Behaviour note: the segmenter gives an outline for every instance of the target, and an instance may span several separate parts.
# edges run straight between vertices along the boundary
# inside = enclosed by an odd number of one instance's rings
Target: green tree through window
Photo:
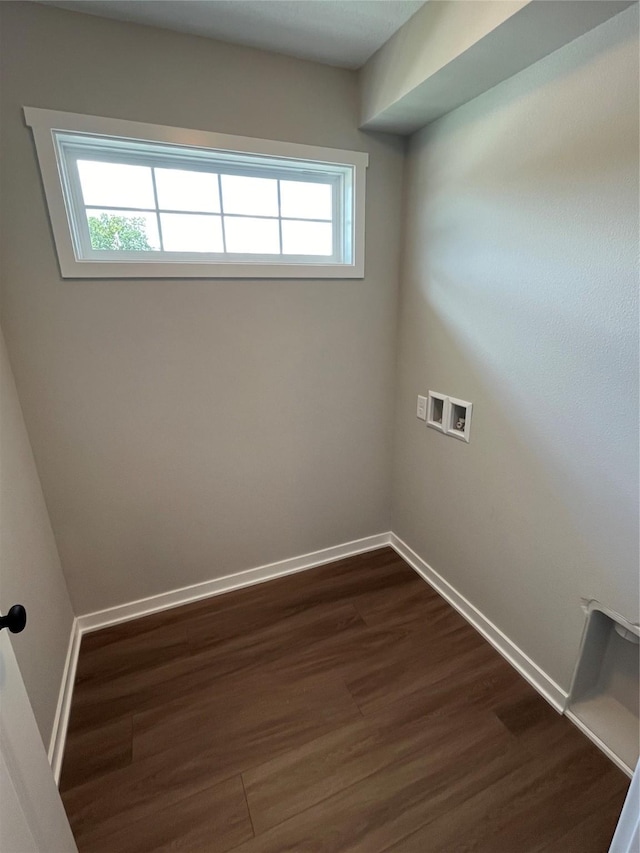
[[[112,250],[139,251],[152,250],[147,238],[145,218],[140,217],[126,217],[104,213],[99,216],[88,216],[88,222],[92,248],[96,250]]]

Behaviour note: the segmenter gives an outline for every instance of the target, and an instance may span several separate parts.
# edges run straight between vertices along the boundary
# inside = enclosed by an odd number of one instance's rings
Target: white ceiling
[[[49,0],[49,4],[76,11],[208,37],[347,68],[358,68],[424,4],[425,0]]]

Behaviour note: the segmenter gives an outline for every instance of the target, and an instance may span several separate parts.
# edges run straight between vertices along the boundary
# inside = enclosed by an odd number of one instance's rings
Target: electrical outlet
[[[417,401],[417,417],[422,420],[426,420],[427,412],[427,397],[418,394]]]

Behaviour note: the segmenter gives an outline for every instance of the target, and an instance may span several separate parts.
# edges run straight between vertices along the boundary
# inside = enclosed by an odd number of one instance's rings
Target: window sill
[[[69,264],[60,259],[61,275],[66,279],[260,279],[364,279],[364,270],[354,266],[318,264],[290,264],[188,263],[183,262],[169,263],[77,261],[73,259]]]

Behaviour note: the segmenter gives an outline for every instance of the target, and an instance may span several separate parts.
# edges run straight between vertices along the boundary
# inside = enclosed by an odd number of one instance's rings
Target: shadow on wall
[[[607,462],[575,445],[562,422],[566,410],[561,403],[555,407],[536,384],[534,358],[528,378],[520,365],[482,362],[485,352],[472,346],[432,312],[422,328],[430,343],[421,351],[420,361],[429,366],[428,375],[441,378],[403,382],[401,411],[410,411],[417,384],[432,385],[474,401],[471,445],[466,446],[416,424],[417,438],[404,441],[405,448],[399,452],[394,491],[396,520],[393,527],[413,547],[564,687],[568,686],[584,622],[580,598],[597,599],[624,614],[630,621],[637,622],[637,501],[616,491],[616,476],[608,476]],[[545,409],[539,422],[527,423],[527,411],[538,404]],[[627,470],[630,490],[637,484],[636,464],[630,457]],[[556,649],[571,647],[574,652],[558,664]],[[448,353],[449,365],[437,364],[434,352]],[[519,395],[518,382],[526,388],[524,396]]]
[[[611,98],[606,72],[596,102],[576,94],[574,76],[599,74],[598,62],[586,58],[559,75],[552,56],[542,69],[530,69],[431,126],[413,140],[410,156],[407,241],[401,326],[400,393],[395,491],[397,528],[439,570],[566,688],[584,621],[579,597],[594,597],[637,622],[638,515],[637,394],[638,332],[636,247],[638,226],[638,165],[637,82],[619,97]],[[427,387],[474,402],[471,444],[467,447],[409,423],[406,413]],[[627,37],[613,49],[630,49]]]

